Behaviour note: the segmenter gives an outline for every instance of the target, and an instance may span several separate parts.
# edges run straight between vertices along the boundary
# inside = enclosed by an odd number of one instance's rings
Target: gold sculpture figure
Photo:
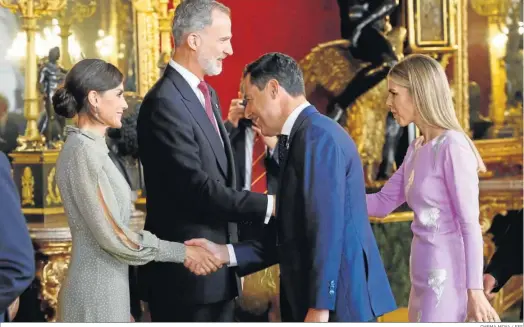
[[[344,109],[347,116],[341,123],[355,141],[364,166],[367,186],[377,186],[381,183],[376,182],[375,177],[378,167],[382,160],[382,153],[385,141],[386,129],[386,118],[389,110],[385,104],[387,96],[387,81],[384,79],[375,86],[362,94],[348,107]],[[309,98],[314,93],[328,93],[330,97],[335,97],[341,94],[362,68],[368,64],[351,56],[349,49],[350,44],[348,40],[340,39],[320,44],[311,51],[300,63],[304,76],[306,93]],[[386,37],[391,43],[395,52],[400,59],[403,55],[403,44],[407,30],[403,27],[397,27],[386,33]]]
[[[29,167],[25,167],[23,173],[21,180],[22,190],[22,205],[30,205],[34,206],[35,205],[34,198],[34,185],[35,183],[31,168]]]

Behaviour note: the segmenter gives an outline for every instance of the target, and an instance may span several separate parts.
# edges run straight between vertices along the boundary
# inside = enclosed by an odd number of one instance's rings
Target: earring
[[[99,107],[95,106],[95,115],[98,119],[99,113],[98,108]]]

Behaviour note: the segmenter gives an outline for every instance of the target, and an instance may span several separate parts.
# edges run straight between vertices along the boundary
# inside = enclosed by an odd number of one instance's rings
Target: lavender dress
[[[412,241],[410,260],[410,272],[411,288],[408,308],[410,322],[465,322],[467,310],[467,289],[483,289],[483,243],[479,220],[479,193],[477,169],[477,160],[464,134],[456,131],[448,130],[427,144],[422,144],[422,136],[411,144],[402,165],[378,193],[367,195],[367,208],[370,216],[384,217],[406,201],[415,214],[411,228],[414,236]]]

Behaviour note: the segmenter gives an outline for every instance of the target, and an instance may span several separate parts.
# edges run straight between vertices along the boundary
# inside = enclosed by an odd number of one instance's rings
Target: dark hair
[[[274,79],[278,81],[280,85],[292,96],[305,95],[305,90],[303,74],[297,62],[291,57],[281,53],[276,52],[265,54],[256,60],[246,66],[243,76],[250,75],[250,82],[256,86],[260,90],[264,89],[269,80]]]
[[[90,91],[104,92],[116,88],[122,83],[124,78],[122,73],[115,66],[100,59],[84,59],[74,65],[67,75],[65,79],[64,85],[59,88],[52,97],[53,106],[56,113],[62,117],[71,118],[84,109],[88,107],[87,96]]]
[[[107,136],[114,141],[117,147],[118,151],[118,155],[123,156],[130,156],[137,160],[138,156],[138,141],[136,127],[137,127],[138,111],[134,111],[136,112],[125,113],[121,120],[122,122],[122,127],[118,129],[116,128],[109,128],[107,132]]]

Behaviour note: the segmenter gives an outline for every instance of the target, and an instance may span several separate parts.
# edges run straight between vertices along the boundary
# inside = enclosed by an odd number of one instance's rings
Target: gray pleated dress
[[[108,155],[108,150],[104,137],[93,133],[68,126],[67,131],[68,136],[57,162],[57,183],[60,191],[72,236],[72,253],[68,271],[60,289],[58,304],[58,321],[67,322],[129,322],[131,317],[128,271],[128,265],[141,265],[151,261],[175,262],[182,263],[185,257],[185,248],[183,244],[160,240],[152,234],[146,231],[134,232],[128,228],[131,216],[131,194],[129,186]]]

